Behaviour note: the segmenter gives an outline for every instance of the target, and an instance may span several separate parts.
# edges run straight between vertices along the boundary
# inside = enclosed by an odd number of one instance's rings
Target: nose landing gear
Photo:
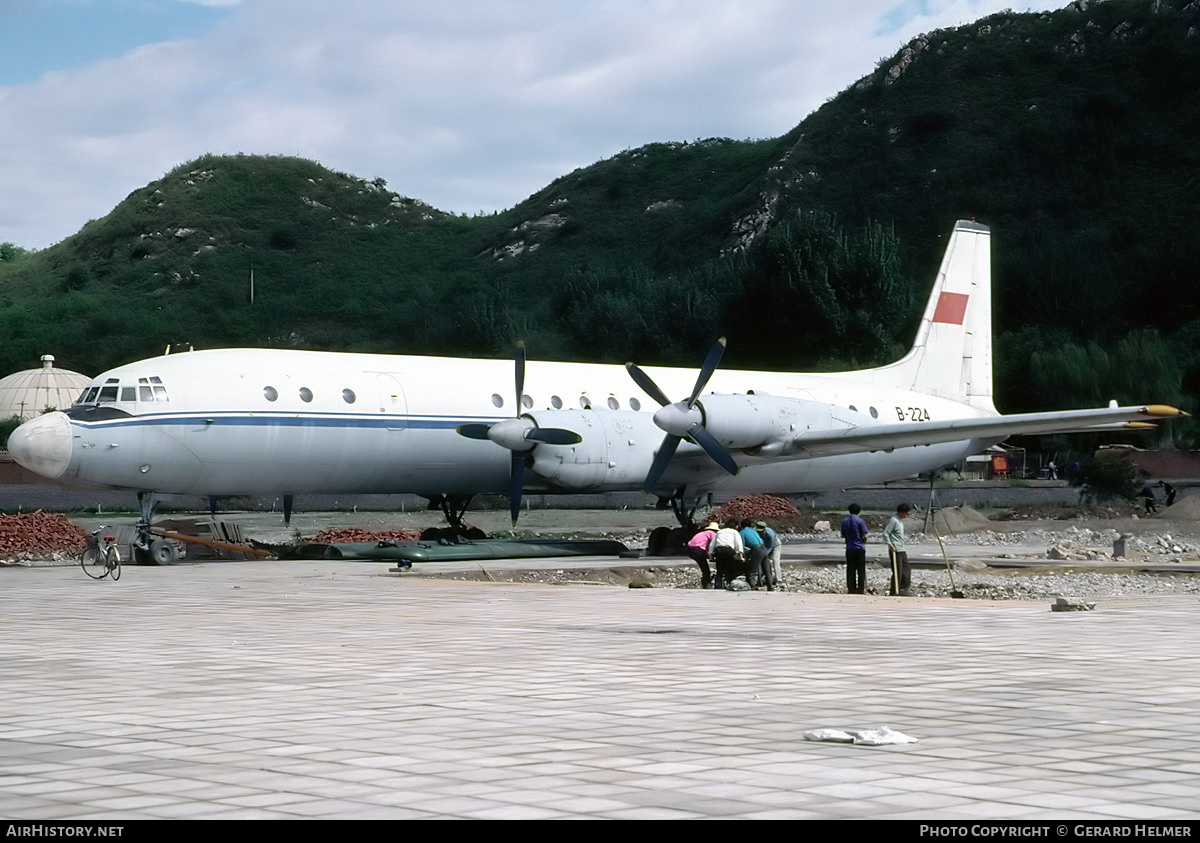
[[[130,544],[130,557],[137,565],[169,565],[179,561],[179,549],[174,543],[154,536],[151,530],[151,523],[157,504],[152,492],[138,492],[140,518],[135,527],[135,535]]]

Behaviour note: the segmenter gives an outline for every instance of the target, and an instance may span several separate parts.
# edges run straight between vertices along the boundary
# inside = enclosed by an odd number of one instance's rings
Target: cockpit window
[[[153,402],[165,402],[169,401],[165,387],[161,385],[162,383],[161,378],[156,376],[138,377],[138,401],[150,403]]]
[[[102,404],[144,402],[167,402],[169,398],[160,378],[156,377],[139,377],[137,387],[131,385],[121,386],[118,378],[107,378],[102,386],[90,386],[85,388],[73,406],[84,406]]]

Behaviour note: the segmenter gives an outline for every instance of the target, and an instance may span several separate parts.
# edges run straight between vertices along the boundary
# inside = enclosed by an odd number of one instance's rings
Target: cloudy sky
[[[513,206],[560,175],[644,143],[712,137],[763,138],[779,136],[921,32],[967,23],[1004,8],[1059,8],[1067,1],[1033,3],[1008,0],[858,0],[846,4],[814,0],[54,0],[0,0],[0,240],[42,249],[77,231],[87,220],[104,216],[129,193],[205,152],[299,155],[356,176],[386,179],[390,188],[449,212],[488,212]]]

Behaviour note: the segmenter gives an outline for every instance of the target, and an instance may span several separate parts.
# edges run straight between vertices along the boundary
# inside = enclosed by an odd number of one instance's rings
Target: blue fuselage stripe
[[[89,428],[102,428],[152,426],[185,426],[212,425],[251,427],[285,427],[368,428],[380,429],[401,427],[415,429],[452,430],[466,423],[494,423],[501,420],[495,417],[399,416],[353,416],[342,414],[271,415],[242,413],[227,414],[217,413],[206,414],[152,415],[96,421],[71,420],[73,424]]]

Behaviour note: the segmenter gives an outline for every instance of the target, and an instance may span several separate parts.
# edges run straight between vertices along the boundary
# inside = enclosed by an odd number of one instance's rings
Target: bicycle
[[[85,548],[81,556],[81,566],[86,574],[94,579],[100,579],[110,575],[114,581],[119,580],[121,572],[121,558],[115,543],[116,539],[113,534],[99,535],[110,528],[103,525],[85,538]]]

